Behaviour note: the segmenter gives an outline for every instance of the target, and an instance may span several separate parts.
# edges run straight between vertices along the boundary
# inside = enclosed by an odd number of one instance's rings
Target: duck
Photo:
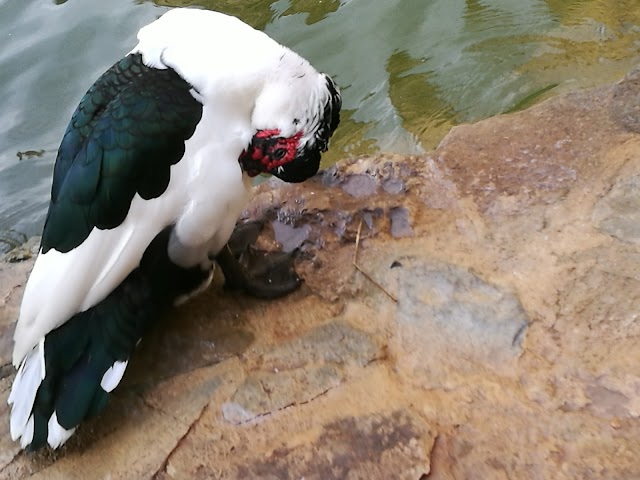
[[[118,386],[138,343],[169,310],[209,287],[217,264],[236,286],[248,285],[258,296],[275,297],[296,287],[293,280],[281,290],[265,289],[263,284],[243,280],[245,274],[228,244],[251,192],[253,176],[269,174],[289,183],[300,183],[318,173],[321,157],[340,121],[341,93],[333,78],[316,70],[306,59],[235,17],[209,10],[175,7],[138,31],[137,45],[96,80],[79,102],[61,141],[54,166],[50,200],[38,254],[25,287],[14,336],[12,361],[17,371],[9,396],[11,438],[30,452],[46,446],[55,449],[66,443],[83,421],[100,413],[107,405],[110,393]]]

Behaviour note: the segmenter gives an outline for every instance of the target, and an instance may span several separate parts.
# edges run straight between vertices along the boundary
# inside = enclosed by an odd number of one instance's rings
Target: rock
[[[293,251],[298,248],[308,239],[310,229],[307,225],[297,228],[292,227],[284,223],[278,221],[274,221],[271,223],[274,233],[275,239],[281,246],[282,251],[288,253]]]
[[[23,289],[33,264],[33,260],[39,249],[40,237],[34,237],[22,245],[11,250],[7,253],[0,256],[0,380],[11,372],[12,368],[10,368],[14,323],[17,319]]]
[[[519,299],[514,295],[484,281],[472,273],[457,266],[427,262],[401,257],[401,265],[396,320],[403,354],[398,363],[408,366],[411,378],[425,388],[455,388],[460,372],[471,373],[483,367],[489,367],[497,371],[512,370],[518,357],[522,352],[522,344],[529,321]]]
[[[347,380],[349,367],[354,364],[361,369],[376,358],[377,349],[372,340],[365,334],[339,322],[333,322],[316,328],[301,337],[265,352],[260,359],[260,369],[250,374],[242,385],[238,388],[230,402],[222,406],[225,420],[234,423],[242,423],[253,419],[294,405],[306,403],[336,387]]]
[[[615,237],[621,240],[633,243],[640,244],[640,174],[632,177],[620,178],[611,190],[598,201],[593,212],[593,219],[595,224],[602,232]]]
[[[405,478],[409,479],[500,478],[640,478],[637,447],[640,442],[640,320],[640,285],[637,216],[640,180],[639,75],[636,71],[617,84],[560,96],[528,110],[454,128],[435,151],[422,156],[378,155],[348,159],[299,186],[270,181],[259,186],[243,217],[262,220],[267,225],[258,241],[261,249],[298,251],[297,270],[306,282],[295,294],[275,301],[260,301],[214,288],[176,311],[143,341],[105,413],[80,428],[76,436],[60,451],[24,455],[8,437],[6,399],[13,376],[10,355],[12,326],[32,260],[17,251],[18,263],[0,262],[0,465],[0,478],[251,478]]]
[[[36,256],[39,250],[40,242],[40,237],[33,237],[21,245],[14,248],[0,257],[0,261],[11,263],[17,263],[32,259]]]
[[[350,195],[357,198],[361,198],[370,196],[376,193],[377,185],[375,179],[368,175],[364,174],[356,174],[348,177],[342,186],[342,189]]]
[[[613,89],[613,97],[611,101],[610,110],[611,117],[622,126],[631,132],[640,133],[640,96],[637,95],[640,88],[640,69],[636,69],[628,74],[625,81],[617,83]]]
[[[343,478],[368,480],[374,478],[418,479],[427,474],[429,461],[428,454],[432,447],[434,439],[423,419],[403,409],[387,413],[342,418],[323,426],[322,432],[312,443],[299,445],[292,448],[285,447],[272,451],[265,459],[259,459],[252,464],[240,466],[237,470],[236,478],[271,478],[275,479],[294,478],[324,479],[335,478]],[[318,455],[319,451],[327,454]]]
[[[409,210],[404,207],[397,207],[389,210],[390,223],[391,221],[390,231],[391,235],[396,238],[407,237],[413,236],[414,233],[409,216]]]

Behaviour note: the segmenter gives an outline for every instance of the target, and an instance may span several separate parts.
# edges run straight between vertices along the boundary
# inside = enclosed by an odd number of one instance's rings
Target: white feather
[[[20,442],[22,449],[26,448],[33,440],[34,428],[34,419],[33,415],[31,415],[22,434]]]
[[[55,449],[59,447],[63,444],[72,436],[76,429],[75,427],[68,430],[62,427],[58,422],[57,417],[57,413],[54,411],[48,422],[48,432],[47,441],[50,446]]]
[[[29,437],[29,428],[31,428],[31,438],[33,434],[33,419],[31,412],[38,389],[45,375],[44,366],[44,338],[26,357],[21,363],[8,398],[8,404],[11,405],[10,428],[11,437],[14,441],[22,437],[23,441]],[[30,437],[27,443],[31,441]]]
[[[171,67],[190,83],[204,99],[225,92],[235,105],[237,95],[249,99],[248,108],[254,130],[279,128],[282,136],[288,137],[296,133],[300,127],[292,122],[296,118],[306,125],[301,142],[313,142],[314,120],[316,124],[326,100],[326,77],[318,72],[308,61],[262,32],[254,29],[237,18],[213,11],[192,9],[172,9],[156,21],[142,28],[138,34],[139,43],[130,53],[141,53],[146,64],[159,68]]]
[[[117,361],[106,371],[101,380],[100,386],[104,391],[108,393],[112,391],[117,387],[121,380],[126,370],[128,364],[128,360],[124,361]]]

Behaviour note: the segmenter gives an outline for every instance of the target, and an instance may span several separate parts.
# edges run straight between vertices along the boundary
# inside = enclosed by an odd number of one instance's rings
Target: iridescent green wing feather
[[[136,193],[145,199],[156,198],[164,192],[170,180],[170,167],[183,157],[185,140],[191,137],[202,115],[202,105],[190,94],[191,86],[171,69],[154,69],[143,64],[141,54],[131,54],[117,63],[101,76],[83,97],[71,120],[59,149],[54,172],[51,201],[43,235],[43,253],[53,248],[64,253],[76,247],[86,239],[93,228],[108,229],[118,226],[126,218],[131,201]]]

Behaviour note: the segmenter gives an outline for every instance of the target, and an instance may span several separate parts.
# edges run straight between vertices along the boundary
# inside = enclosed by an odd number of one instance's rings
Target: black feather
[[[140,54],[131,54],[117,63],[101,76],[83,97],[70,122],[59,149],[55,165],[50,205],[43,233],[42,248],[45,253],[52,248],[62,252],[67,252],[82,243],[94,228],[109,229],[118,226],[126,217],[133,197],[137,192],[144,199],[156,198],[165,191],[169,182],[170,167],[183,157],[185,140],[191,137],[202,116],[202,106],[190,93],[191,86],[171,69],[158,70],[144,65]]]
[[[172,263],[167,254],[168,243],[172,226],[159,233],[146,250],[139,266],[105,299],[93,307],[77,315],[45,336],[45,365],[46,375],[38,390],[33,408],[34,420],[34,436],[29,448],[34,450],[46,445],[48,431],[47,422],[55,410],[59,424],[66,429],[74,428],[84,420],[100,412],[107,405],[108,395],[100,386],[103,375],[117,361],[125,361],[130,357],[140,339],[168,311],[175,299],[196,289],[207,279],[209,272],[198,267],[184,269]]]

